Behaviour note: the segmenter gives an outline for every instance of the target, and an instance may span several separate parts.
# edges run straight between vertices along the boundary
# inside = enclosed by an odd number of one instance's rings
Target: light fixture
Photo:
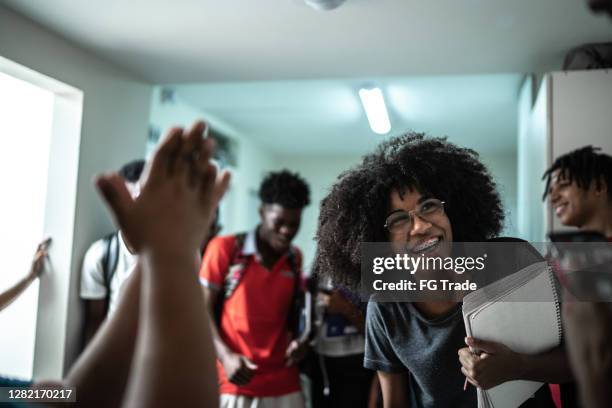
[[[340,6],[346,0],[304,0],[305,3],[316,10],[325,11],[334,9]]]
[[[378,134],[387,134],[391,129],[389,118],[385,104],[384,98],[380,88],[376,87],[372,88],[363,88],[359,90],[359,95],[372,131]]]

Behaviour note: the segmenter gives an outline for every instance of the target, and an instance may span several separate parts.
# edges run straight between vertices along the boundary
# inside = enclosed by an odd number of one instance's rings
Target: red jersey
[[[221,363],[217,360],[217,367],[221,394],[235,394],[255,397],[278,396],[301,390],[297,366],[286,367],[285,353],[290,341],[288,325],[288,314],[291,308],[295,287],[295,277],[287,255],[282,256],[270,270],[261,264],[256,248],[255,231],[251,231],[246,237],[241,255],[250,257],[243,275],[232,295],[224,302],[219,331],[222,339],[231,350],[247,357],[258,366],[256,373],[250,382],[243,386],[238,386],[228,381]],[[200,278],[202,284],[214,290],[221,289],[234,255],[236,236],[215,237],[209,244],[201,265]],[[301,254],[293,247],[297,269],[301,271]]]

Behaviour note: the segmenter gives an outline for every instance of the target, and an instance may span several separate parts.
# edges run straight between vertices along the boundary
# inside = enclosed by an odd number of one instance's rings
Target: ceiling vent
[[[306,4],[316,10],[325,11],[334,9],[338,7],[346,1],[344,0],[304,0]]]

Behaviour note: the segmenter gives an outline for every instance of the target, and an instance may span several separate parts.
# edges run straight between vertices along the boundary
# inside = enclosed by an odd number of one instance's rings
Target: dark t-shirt
[[[409,381],[411,406],[422,407],[475,407],[477,403],[475,388],[470,386],[465,392],[463,389],[465,377],[461,372],[457,351],[464,346],[465,331],[460,304],[445,316],[427,320],[411,303],[394,303],[370,302],[367,309],[366,330],[366,340],[364,366],[374,370],[393,373],[410,372]]]
[[[460,303],[446,315],[432,319],[427,319],[410,303],[372,302],[368,303],[366,323],[366,338],[364,364],[365,368],[392,373],[409,373],[409,383],[411,407],[461,408],[466,406],[472,408],[477,406],[476,388],[470,385],[464,392],[463,388],[465,378],[460,370],[461,366],[458,356],[458,349],[465,347],[464,339],[466,335]],[[548,386],[543,385],[533,398],[528,400],[520,407],[554,407]]]

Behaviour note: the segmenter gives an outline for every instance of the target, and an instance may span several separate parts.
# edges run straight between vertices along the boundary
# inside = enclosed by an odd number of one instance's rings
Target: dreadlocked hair
[[[389,211],[391,191],[396,190],[402,195],[413,189],[424,195],[430,195],[445,202],[445,211],[450,221],[455,241],[472,242],[482,241],[497,235],[502,227],[504,216],[502,205],[493,180],[486,168],[480,161],[476,152],[447,142],[445,138],[431,138],[421,133],[409,133],[384,142],[371,154],[364,156],[361,164],[341,174],[327,196],[322,200],[316,236],[317,252],[313,267],[314,273],[330,279],[334,283],[357,289],[360,280],[361,242],[388,242],[388,235],[384,227],[385,219]]]
[[[559,177],[571,183],[575,181],[578,187],[584,190],[588,190],[594,181],[598,190],[602,187],[602,181],[606,183],[608,198],[612,201],[612,157],[602,153],[598,153],[602,148],[589,145],[570,152],[557,158],[549,169],[542,175],[542,180],[546,180],[545,190],[542,197],[543,201],[548,195],[553,173],[559,169]]]

